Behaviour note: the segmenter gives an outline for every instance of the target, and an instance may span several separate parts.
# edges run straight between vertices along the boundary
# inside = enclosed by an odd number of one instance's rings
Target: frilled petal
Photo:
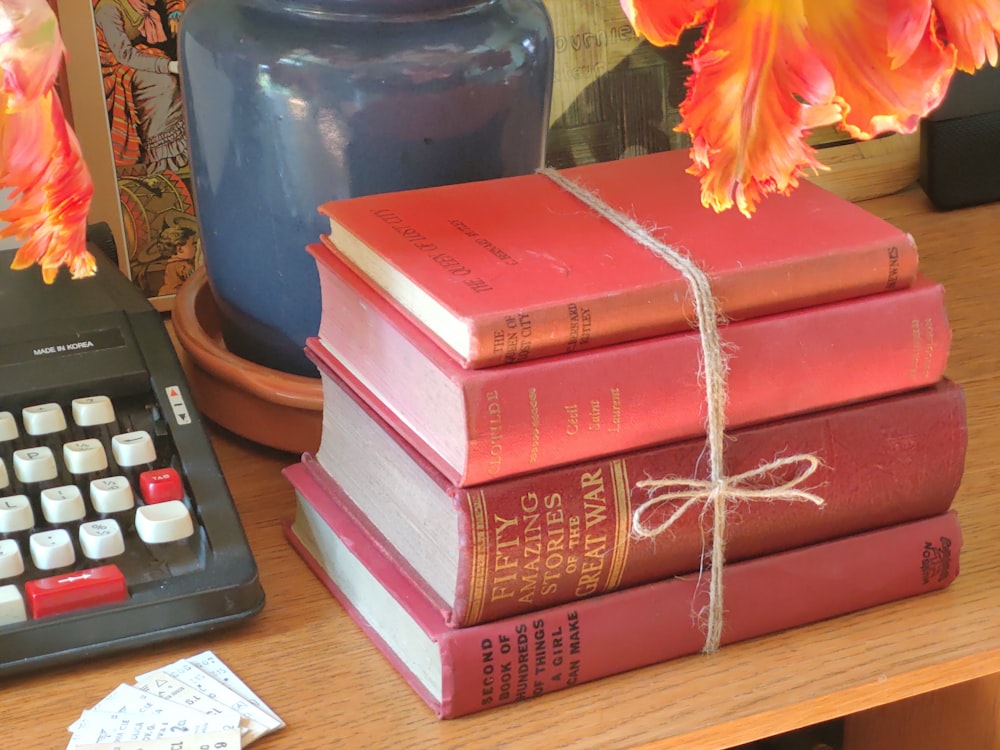
[[[688,94],[680,109],[683,119],[680,128],[692,137],[693,172],[701,178],[703,203],[719,211],[735,206],[748,217],[759,200],[768,193],[784,193],[797,185],[797,175],[802,169],[822,167],[803,137],[810,128],[834,122],[841,116],[830,77],[810,46],[804,32],[805,17],[801,0],[721,0],[707,23],[702,41],[692,56]]]
[[[622,8],[631,24],[638,34],[657,46],[676,45],[684,30],[701,24],[705,21],[716,4],[716,0],[679,0],[668,2],[649,2],[649,0],[620,0]]]
[[[95,268],[94,258],[86,248],[86,220],[93,193],[93,185],[76,138],[68,126],[54,88],[64,49],[53,14],[45,0],[4,0],[0,5],[0,69],[2,76],[0,97],[0,185],[8,190],[9,207],[0,212],[0,220],[7,223],[0,236],[20,238],[22,242],[12,264],[13,268],[25,268],[36,263],[42,266],[43,279],[50,284],[63,264],[68,266],[74,278],[91,275]]]
[[[916,50],[930,22],[932,5],[931,0],[885,0],[889,22],[886,32],[886,50],[894,67],[906,61]]]
[[[998,60],[998,42],[1000,42],[1000,0],[933,0],[942,29],[942,37],[949,44],[953,45],[957,52],[957,65],[959,69],[970,73],[987,63],[996,67]]]
[[[904,45],[899,37],[900,23],[891,10],[893,3],[828,0],[823,2],[815,1],[807,3],[807,37],[832,76],[838,99],[844,104],[844,127],[853,138],[866,139],[884,132],[914,132],[922,117],[941,102],[954,69],[956,51],[938,40],[933,23],[908,28],[912,38]],[[899,3],[895,5],[921,6],[920,2]],[[890,55],[890,46],[897,56]]]
[[[689,61],[692,71],[678,129],[689,133],[692,141],[693,172],[701,178],[703,202],[719,211],[735,205],[748,216],[764,194],[792,189],[801,170],[822,168],[804,138],[813,127],[837,122],[851,136],[863,140],[887,132],[914,132],[921,118],[941,103],[956,67],[971,72],[1000,58],[1000,0],[716,0],[620,0],[636,31],[655,44],[674,44],[683,30],[695,25],[703,26],[703,38]]]

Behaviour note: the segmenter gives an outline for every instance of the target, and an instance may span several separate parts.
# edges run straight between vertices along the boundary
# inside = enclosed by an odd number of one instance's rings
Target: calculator
[[[12,251],[0,251],[0,675],[15,674],[236,624],[261,610],[265,598],[245,533],[160,313],[99,248],[92,244],[98,267],[95,277],[73,280],[63,268],[53,284],[44,285],[38,268],[11,271]]]

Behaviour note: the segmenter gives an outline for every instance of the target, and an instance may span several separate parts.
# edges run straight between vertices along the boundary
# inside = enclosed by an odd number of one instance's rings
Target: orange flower
[[[685,29],[703,25],[702,37],[688,62],[691,69],[686,97],[680,106],[681,130],[691,136],[692,173],[701,179],[703,203],[719,212],[735,206],[748,217],[764,195],[793,190],[803,169],[824,169],[804,137],[819,125],[837,124],[854,139],[869,139],[884,132],[914,132],[921,118],[941,103],[955,68],[971,72],[987,62],[996,65],[1000,35],[1000,0],[620,0],[633,28],[655,45],[674,45]]]
[[[52,283],[61,265],[67,265],[74,279],[94,274],[96,261],[86,248],[87,215],[93,193],[93,185],[77,140],[66,122],[60,102],[53,89],[65,51],[53,13],[45,0],[1,0],[0,5],[0,185],[11,205],[0,212],[0,220],[8,224],[0,230],[0,237],[17,237],[23,241],[11,265],[18,270],[39,263],[45,283]]]

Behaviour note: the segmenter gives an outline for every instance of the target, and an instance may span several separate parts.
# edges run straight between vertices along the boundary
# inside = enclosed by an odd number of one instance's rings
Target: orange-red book
[[[359,274],[465,367],[481,368],[561,354],[690,329],[692,314],[687,284],[679,272],[542,174],[529,175],[353,198],[324,203],[319,210],[330,218],[330,239]],[[911,236],[858,206],[806,181],[789,196],[769,198],[749,220],[735,212],[717,214],[701,206],[698,179],[684,172],[689,162],[686,152],[671,151],[565,169],[562,174],[594,191],[606,204],[655,230],[658,239],[687,254],[708,274],[722,313],[733,321],[910,286],[917,272],[917,252]]]
[[[500,367],[466,370],[329,251],[312,245],[319,267],[323,312],[318,336],[306,344],[324,365],[346,381],[451,481],[464,487],[576,461],[705,434],[703,385],[699,378],[700,342],[697,332],[676,333]],[[932,384],[943,376],[951,340],[942,286],[923,277],[906,289],[730,323],[720,332],[730,350],[727,415],[729,429]]]

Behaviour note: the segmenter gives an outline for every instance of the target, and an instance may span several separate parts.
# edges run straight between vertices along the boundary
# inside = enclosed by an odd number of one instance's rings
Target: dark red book
[[[656,540],[632,535],[632,512],[650,497],[647,490],[635,486],[640,479],[674,477],[708,480],[704,439],[692,439],[581,462],[467,488],[453,485],[334,374],[324,374],[325,425],[316,458],[302,457],[321,485],[331,479],[441,601],[446,623],[463,627],[697,570],[710,543],[712,520],[694,507]],[[728,524],[726,556],[732,562],[945,512],[950,506],[962,479],[967,440],[963,390],[951,381],[931,387],[732,431],[724,451],[727,477],[753,470],[766,460],[801,454],[813,454],[822,464],[799,487],[822,497],[824,505],[787,499],[733,502]],[[801,475],[808,465],[801,461],[750,483],[753,489],[772,487]],[[653,527],[680,506],[678,501],[655,505],[644,519]]]
[[[689,329],[692,312],[687,283],[676,269],[543,174],[521,176],[330,201],[319,208],[331,221],[331,240],[352,266],[393,304],[465,366],[475,368],[517,362]],[[793,193],[766,201],[749,221],[735,212],[717,214],[701,206],[699,181],[687,172],[690,157],[681,149],[570,168],[559,173],[595,192],[601,200],[654,232],[658,239],[690,257],[710,278],[722,312],[732,321],[909,286],[917,271],[917,252],[911,237],[879,217],[811,183],[804,182]]]
[[[345,380],[456,485],[473,485],[585,459],[705,434],[703,385],[700,377],[701,345],[698,332],[677,333],[501,367],[472,370],[462,367],[332,254],[312,245],[319,267],[323,312],[317,337],[306,343],[324,366]],[[726,414],[729,429],[933,384],[943,376],[951,340],[942,286],[922,277],[911,288],[732,323],[721,328],[721,335],[730,352]]]
[[[700,651],[705,639],[694,615],[706,603],[698,574],[670,579],[467,628],[449,628],[434,598],[421,588],[408,565],[382,545],[344,499],[321,487],[301,463],[284,470],[299,496],[296,519],[287,528],[288,538],[310,567],[419,696],[443,719],[463,716]],[[728,644],[947,587],[958,574],[962,536],[956,513],[949,513],[725,566],[725,606],[722,642]]]

